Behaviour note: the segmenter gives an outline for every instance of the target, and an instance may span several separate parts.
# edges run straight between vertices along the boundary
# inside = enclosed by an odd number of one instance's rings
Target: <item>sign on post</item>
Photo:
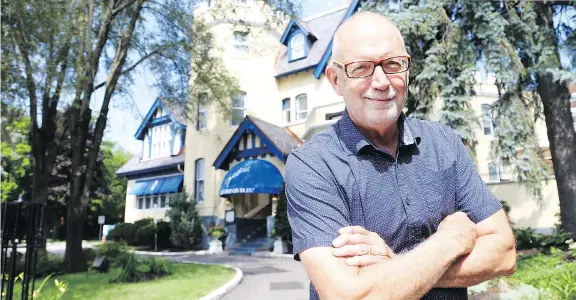
[[[99,236],[99,240],[102,241],[103,241],[103,226],[105,223],[105,217],[104,215],[100,215],[99,217],[98,215],[98,224],[100,225]]]

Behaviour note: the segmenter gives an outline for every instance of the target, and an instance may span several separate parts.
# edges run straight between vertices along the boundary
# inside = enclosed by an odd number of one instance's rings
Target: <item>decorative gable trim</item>
[[[256,125],[247,115],[232,136],[222,151],[218,156],[213,164],[216,169],[228,170],[230,162],[236,159],[248,158],[266,154],[271,154],[279,158],[281,161],[285,161],[286,157],[282,152]],[[260,139],[261,143],[260,147],[256,148],[254,136]],[[252,148],[248,148],[247,136],[251,135],[252,144],[251,144]],[[241,141],[243,144],[243,150],[238,151]]]
[[[159,98],[157,98],[145,117],[142,122],[134,136],[139,140],[143,140],[144,138],[145,129],[148,127],[152,127],[160,125],[167,123],[171,121],[174,128],[179,128],[186,129],[186,124],[182,124],[176,121],[176,119],[172,116],[171,112],[167,109]],[[155,113],[158,108],[162,108],[165,113],[166,111],[166,116],[158,118],[154,118]]]
[[[294,18],[292,18],[290,22],[286,28],[280,40],[280,43],[288,47],[289,42],[294,33],[294,31],[301,31],[309,40],[311,37],[315,39],[316,37],[311,33]]]
[[[314,71],[314,77],[319,80],[321,76],[326,68],[328,61],[332,54],[333,37],[323,55],[321,60],[316,67]],[[340,24],[346,20],[352,15],[358,11],[361,6],[363,0],[352,0],[352,1],[346,13],[343,18],[342,22]]]

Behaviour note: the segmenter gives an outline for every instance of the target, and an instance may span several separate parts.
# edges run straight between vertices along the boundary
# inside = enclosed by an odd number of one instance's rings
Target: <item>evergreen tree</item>
[[[473,149],[475,142],[472,133],[479,120],[471,113],[469,99],[474,96],[475,74],[482,69],[494,77],[500,95],[494,106],[495,127],[492,157],[515,174],[517,180],[542,200],[541,182],[552,174],[547,174],[534,129],[536,120],[544,118],[547,126],[554,171],[560,202],[562,226],[576,238],[576,153],[576,136],[571,115],[567,86],[570,81],[576,82],[576,3],[572,1],[533,1],[431,0],[427,1],[405,0],[393,5],[388,1],[367,0],[362,9],[377,11],[384,14],[397,24],[404,37],[407,48],[413,59],[410,75],[410,94],[406,104],[410,116],[428,119],[435,101],[440,98],[443,103],[440,121],[455,129],[466,144]]]
[[[188,201],[187,193],[180,193],[173,196],[171,196],[169,203],[170,208],[167,210],[166,215],[170,220],[171,234],[170,239],[173,244],[179,248],[184,249],[191,249],[202,239],[202,234],[201,219],[196,209],[196,201]]]
[[[292,234],[291,227],[289,223],[287,212],[287,200],[285,192],[285,187],[283,184],[277,203],[275,214],[274,232],[273,237],[277,238],[281,238],[282,240],[287,242],[288,244],[292,244]]]

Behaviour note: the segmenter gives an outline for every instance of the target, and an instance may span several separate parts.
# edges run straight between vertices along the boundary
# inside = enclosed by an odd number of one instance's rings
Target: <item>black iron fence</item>
[[[19,200],[21,201],[3,202],[1,209],[1,231],[0,238],[1,249],[0,266],[2,277],[0,278],[2,298],[9,300],[14,299],[14,295],[20,294],[22,299],[32,299],[34,290],[36,266],[37,250],[42,247],[44,208],[44,204],[40,203],[32,203]],[[15,288],[20,285],[19,293],[15,293]],[[23,272],[16,271],[23,270]]]

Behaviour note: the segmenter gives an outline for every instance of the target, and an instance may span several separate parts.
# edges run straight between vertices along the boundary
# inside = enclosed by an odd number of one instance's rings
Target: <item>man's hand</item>
[[[476,226],[468,217],[464,212],[457,212],[450,215],[440,222],[437,233],[441,235],[449,242],[455,242],[461,251],[461,255],[465,255],[471,252],[474,247],[476,238]]]
[[[333,255],[337,257],[345,258],[346,264],[352,266],[366,266],[378,263],[383,259],[388,259],[394,257],[394,253],[381,237],[377,233],[369,231],[360,226],[347,226],[349,227],[344,227],[339,230],[339,236],[333,242]]]

